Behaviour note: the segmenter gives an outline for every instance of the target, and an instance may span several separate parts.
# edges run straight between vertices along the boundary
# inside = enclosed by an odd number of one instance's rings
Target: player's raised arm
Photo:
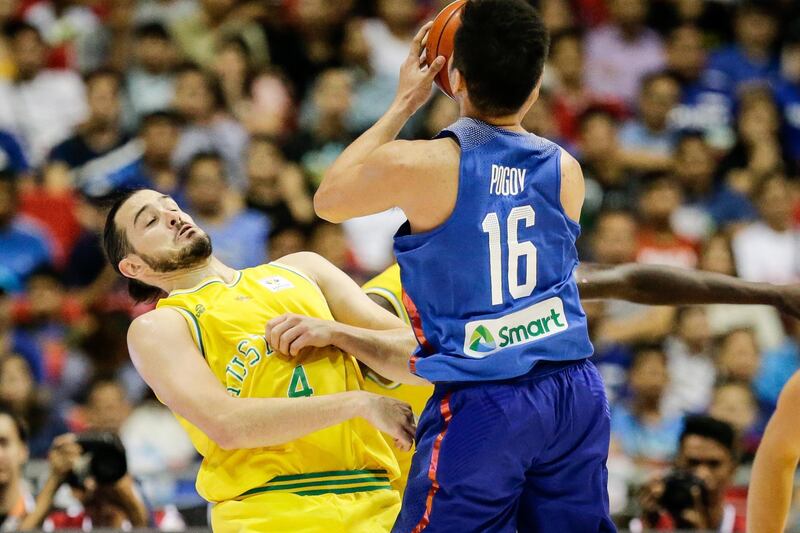
[[[613,266],[584,263],[577,268],[576,275],[581,299],[618,299],[653,305],[676,305],[721,303],[771,305],[786,313],[800,318],[800,285],[783,286],[766,283],[749,282],[735,277],[721,274],[673,267],[637,264],[628,264]]]
[[[398,318],[371,300],[352,279],[321,256],[312,253],[302,252],[281,258],[281,262],[297,267],[314,278],[324,294],[335,321],[323,320],[294,314],[281,316],[270,321],[267,326],[267,337],[271,345],[283,353],[297,355],[303,348],[311,346],[320,347],[332,345],[356,357],[382,376],[397,382],[415,384],[424,384],[428,382],[410,373],[408,366],[409,357],[418,345],[411,329]]]
[[[157,395],[172,411],[188,420],[224,449],[254,448],[282,444],[355,417],[362,417],[379,429],[393,436],[398,445],[408,450],[413,439],[413,416],[407,404],[360,391],[354,391],[303,398],[234,398],[227,393],[223,386],[210,370],[191,337],[184,319],[175,311],[168,308],[160,308],[135,319],[128,332],[128,343],[132,360],[140,374]]]
[[[747,531],[762,533],[783,533],[791,502],[794,476],[800,457],[800,426],[797,422],[797,413],[800,406],[800,374],[796,373],[786,385],[780,396],[776,410],[768,424],[754,461],[748,497],[747,516]]]
[[[315,211],[322,218],[335,223],[358,216],[379,212],[395,206],[402,206],[398,196],[404,194],[405,188],[401,185],[414,174],[408,172],[409,162],[414,160],[414,151],[406,149],[408,144],[394,140],[407,121],[429,98],[434,77],[445,64],[445,57],[438,57],[429,68],[425,64],[423,54],[425,40],[431,22],[422,27],[413,40],[408,56],[401,68],[399,84],[394,101],[384,115],[344,151],[327,170],[314,199]],[[402,148],[397,149],[395,142]]]

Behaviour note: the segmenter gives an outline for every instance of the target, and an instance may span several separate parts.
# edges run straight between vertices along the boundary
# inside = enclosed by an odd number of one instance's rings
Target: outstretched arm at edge
[[[617,299],[652,305],[667,305],[725,303],[736,304],[762,304],[775,306],[782,311],[796,316],[800,315],[800,289],[796,286],[780,286],[767,283],[756,283],[721,274],[663,266],[632,264],[613,266],[584,263],[575,272],[581,299]]]
[[[800,374],[796,373],[786,385],[780,396],[776,410],[769,422],[755,457],[749,490],[747,512],[747,531],[762,533],[782,533],[784,529],[791,501],[794,476],[800,457],[800,426],[797,422],[797,413],[800,408]]]

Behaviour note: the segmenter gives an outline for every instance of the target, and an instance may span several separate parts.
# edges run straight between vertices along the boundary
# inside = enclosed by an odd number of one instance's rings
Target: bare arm
[[[335,322],[294,315],[285,315],[269,322],[267,330],[270,343],[282,353],[297,355],[304,347],[333,345],[355,357],[386,378],[405,383],[422,384],[426,381],[410,373],[408,362],[411,354],[418,345],[411,329],[398,318],[371,300],[351,278],[322,257],[311,253],[303,252],[282,258],[280,262],[294,266],[313,278],[320,287],[335,318]]]
[[[632,263],[615,266],[591,264],[582,264],[577,268],[576,276],[581,299],[617,299],[652,305],[708,304],[716,303],[773,305],[782,311],[797,316],[800,311],[800,289],[796,286],[779,286],[766,283],[749,282],[735,277],[714,273],[663,266],[636,264]]]
[[[561,191],[560,200],[565,213],[570,218],[575,222],[579,221],[585,197],[585,184],[582,170],[577,160],[564,150],[562,148],[561,153]]]
[[[408,56],[401,69],[397,93],[394,101],[386,112],[374,125],[351,144],[336,160],[326,172],[314,199],[314,207],[320,217],[333,222],[338,222],[358,216],[379,212],[395,206],[402,206],[397,196],[404,193],[405,188],[396,186],[402,182],[403,159],[396,160],[392,157],[397,151],[389,150],[377,155],[379,148],[392,142],[408,120],[429,98],[434,77],[445,64],[444,58],[439,56],[429,69],[420,59],[431,22],[422,27],[413,40]]]
[[[413,437],[413,421],[404,410],[404,403],[388,404],[379,396],[357,391],[303,398],[237,398],[230,396],[211,371],[191,338],[185,320],[174,310],[163,308],[150,312],[136,319],[129,329],[128,342],[132,359],[139,373],[157,395],[171,410],[196,426],[221,447],[227,449],[250,448],[278,445],[359,416],[393,437],[404,447],[409,447]]]
[[[791,501],[794,475],[800,456],[800,424],[797,424],[797,412],[800,407],[800,374],[796,373],[786,385],[780,396],[776,410],[768,424],[754,461],[748,498],[747,517],[747,530],[762,533],[781,533],[784,529]]]

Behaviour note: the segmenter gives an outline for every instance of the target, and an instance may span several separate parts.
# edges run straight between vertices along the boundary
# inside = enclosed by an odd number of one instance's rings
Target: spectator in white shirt
[[[670,382],[664,401],[664,410],[670,414],[696,413],[704,411],[710,402],[717,373],[712,354],[713,346],[711,332],[704,307],[688,307],[679,309],[676,317],[674,334],[665,341],[665,350],[667,357]]]
[[[756,190],[755,197],[761,219],[751,224],[738,233],[733,240],[733,247],[737,270],[741,277],[748,280],[781,284],[796,282],[800,271],[800,234],[792,221],[792,197],[788,182],[782,175],[774,175],[764,180]]]
[[[225,108],[224,97],[218,81],[195,64],[188,63],[179,68],[176,75],[174,107],[186,122],[181,134],[174,156],[174,163],[179,167],[185,166],[197,153],[213,151],[220,153],[224,159],[227,173],[233,186],[240,191],[245,190],[246,180],[242,158],[247,147],[248,135],[243,126],[233,118]]]
[[[77,73],[67,70],[50,70],[45,68],[46,46],[36,28],[24,22],[14,22],[7,26],[5,31],[17,69],[16,79],[12,81],[0,81],[0,126],[14,133],[24,144],[33,166],[38,166],[54,146],[72,135],[75,127],[86,119],[88,112],[84,83]]]

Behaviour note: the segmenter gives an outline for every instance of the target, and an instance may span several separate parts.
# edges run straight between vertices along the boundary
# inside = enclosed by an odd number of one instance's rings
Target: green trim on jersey
[[[375,294],[387,300],[395,310],[395,314],[408,325],[410,325],[410,319],[403,304],[392,291],[382,287],[370,287],[363,290],[367,294]]]
[[[380,469],[367,469],[363,470],[352,470],[334,471],[278,476],[273,478],[263,486],[253,488],[243,493],[238,497],[244,497],[267,492],[288,492],[300,495],[316,495],[328,493],[340,494],[371,491],[376,490],[391,489],[390,482],[387,471]]]
[[[205,347],[202,338],[202,331],[200,327],[198,319],[189,311],[183,308],[171,306],[165,306],[170,307],[180,312],[185,316],[189,316],[194,327],[193,331],[196,343],[204,359],[206,358]]]
[[[216,283],[223,283],[226,287],[231,288],[236,286],[242,278],[242,271],[237,271],[234,281],[229,284],[225,283],[221,278],[214,278],[201,282],[198,286],[183,290],[176,290],[169,293],[168,297],[189,294],[197,292],[209,285]]]

